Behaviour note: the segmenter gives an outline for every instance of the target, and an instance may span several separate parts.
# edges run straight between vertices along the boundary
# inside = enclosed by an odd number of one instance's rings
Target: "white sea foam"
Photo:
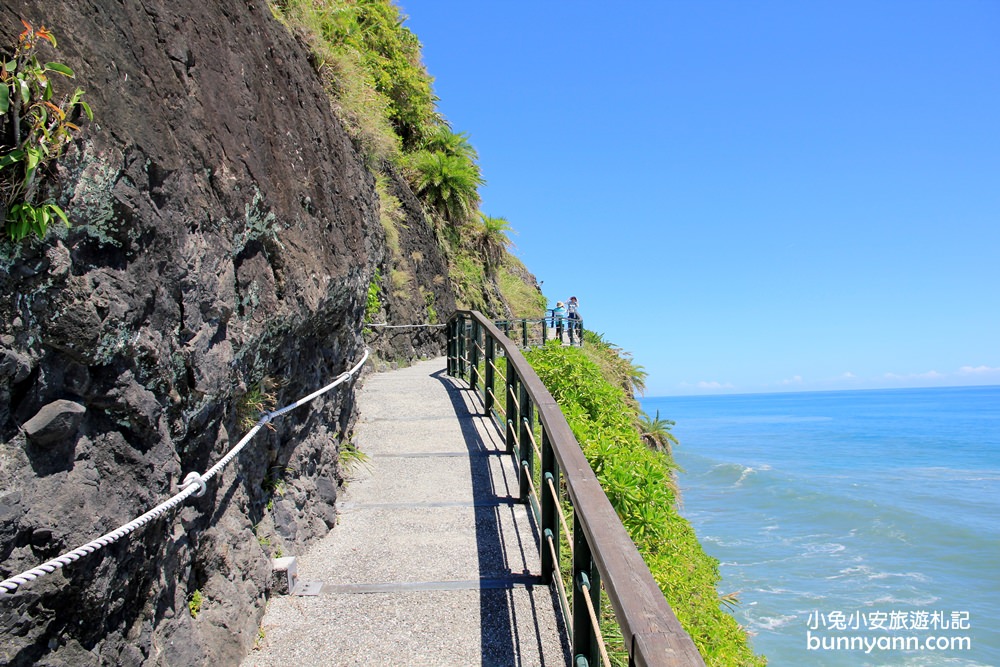
[[[796,620],[796,615],[779,615],[777,616],[764,616],[754,619],[750,619],[753,627],[762,630],[774,630],[783,627]]]
[[[868,581],[877,581],[893,579],[907,579],[921,583],[925,583],[931,581],[929,577],[922,573],[918,572],[892,572],[878,571],[867,565],[860,565],[841,569],[838,574],[826,577],[828,579],[835,579],[851,577],[862,578]]]
[[[743,471],[738,480],[735,482],[734,487],[739,487],[746,480],[748,476],[757,472],[751,467],[747,466]]]
[[[941,654],[935,654],[932,656],[925,655],[908,657],[901,663],[901,667],[996,667],[996,665],[989,664],[961,657],[948,657]],[[877,663],[871,663],[865,662],[862,667],[877,667]]]
[[[764,472],[772,470],[772,466],[765,464],[758,464],[756,467],[746,466],[742,472],[738,480],[735,482],[734,487],[740,487],[751,475],[755,475],[760,472]]]
[[[876,598],[870,601],[871,606],[877,608],[880,606],[901,605],[906,605],[921,608],[926,608],[942,599],[937,596],[923,596],[917,595],[909,597],[887,594]]]
[[[840,553],[846,550],[845,545],[838,543],[811,543],[813,544],[805,544],[804,555],[827,554],[833,554]]]
[[[911,579],[920,582],[926,582],[931,580],[927,576],[921,573],[917,572],[894,573],[892,572],[877,572],[869,575],[869,580],[880,580],[894,578]]]
[[[765,587],[754,589],[756,592],[774,595],[812,600],[823,600],[825,596],[815,592],[800,590],[796,590],[780,587]]]
[[[830,575],[825,578],[828,579],[839,579],[853,577],[857,575],[860,575],[868,579],[873,570],[870,567],[865,565],[855,566],[841,569],[836,575]]]
[[[701,538],[702,541],[712,543],[722,547],[731,547],[742,546],[748,543],[740,539],[730,540],[723,540],[722,538],[714,536],[709,536]]]

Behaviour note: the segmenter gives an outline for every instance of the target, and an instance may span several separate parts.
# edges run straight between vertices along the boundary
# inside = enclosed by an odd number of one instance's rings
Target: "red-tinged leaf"
[[[36,32],[37,36],[50,42],[53,47],[56,47],[56,41],[54,35],[48,31],[44,25],[39,28],[40,29]]]
[[[54,104],[48,101],[42,103],[47,107],[51,109],[58,115],[61,120],[65,118],[65,112],[60,108]]]

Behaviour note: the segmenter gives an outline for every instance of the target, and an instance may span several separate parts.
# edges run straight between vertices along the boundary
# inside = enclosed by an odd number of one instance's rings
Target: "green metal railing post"
[[[528,323],[526,318],[521,321],[522,327],[522,348],[528,348],[529,344],[528,333]]]
[[[572,653],[577,663],[582,657],[590,664],[599,664],[600,658],[596,632],[592,625],[587,607],[583,599],[583,595],[590,595],[596,617],[600,620],[600,576],[578,516],[574,514],[573,538],[574,542],[573,565],[573,624]],[[589,587],[589,592],[583,589]]]
[[[530,494],[529,480],[533,480],[534,462],[534,450],[530,445],[531,441],[534,415],[533,406],[526,385],[521,383],[519,389],[519,401],[521,408],[520,413],[518,441],[519,445],[518,455],[520,472],[519,477],[519,496],[522,501],[527,500]]]
[[[517,432],[517,426],[520,422],[519,412],[517,408],[516,394],[518,385],[518,380],[513,362],[509,356],[507,360],[505,389],[506,401],[506,414],[507,424],[505,424],[505,435],[506,449],[508,453],[514,453],[515,439]]]
[[[449,320],[446,330],[447,341],[446,344],[446,357],[447,361],[446,366],[448,376],[454,377],[454,333],[455,325],[454,320]]]
[[[480,353],[481,324],[477,321],[473,319],[471,327],[470,356],[470,378],[469,383],[474,390],[478,390],[480,375],[479,371]]]
[[[458,324],[457,338],[458,344],[458,376],[464,379],[466,374],[466,326],[464,317],[459,317],[457,322]]]
[[[453,338],[452,342],[454,358],[452,362],[453,368],[453,377],[459,377],[460,370],[459,355],[460,357],[459,343],[460,319],[453,322],[453,330],[452,332]]]
[[[495,364],[496,354],[495,340],[489,332],[485,332],[485,362],[484,411],[487,416],[491,414],[494,408],[495,396],[495,372],[494,368]]]
[[[541,344],[544,345],[547,341],[548,336],[547,332],[548,328],[548,321],[546,318],[542,318],[542,339]]]
[[[542,487],[539,492],[541,496],[541,529],[543,536],[541,550],[541,571],[542,583],[547,585],[552,582],[553,570],[558,568],[560,547],[559,514],[560,508],[556,499],[548,488],[549,480],[555,489],[559,490],[559,466],[547,431],[543,425],[541,453]],[[555,558],[545,544],[547,534],[552,536],[555,553]]]

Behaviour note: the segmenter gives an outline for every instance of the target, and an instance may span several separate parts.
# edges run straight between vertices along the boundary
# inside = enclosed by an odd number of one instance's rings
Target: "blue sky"
[[[482,190],[484,213],[509,219],[517,254],[537,276],[551,302],[577,295],[586,324],[630,352],[649,373],[647,395],[817,390],[1000,383],[1000,3],[991,1],[807,2],[796,1],[522,2],[397,0],[422,45],[443,115],[476,146],[487,185]]]

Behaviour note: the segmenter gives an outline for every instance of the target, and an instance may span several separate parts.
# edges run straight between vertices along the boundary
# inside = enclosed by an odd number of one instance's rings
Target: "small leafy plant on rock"
[[[32,234],[43,239],[50,224],[58,220],[69,226],[65,212],[51,200],[39,202],[41,184],[48,173],[50,164],[60,157],[66,145],[80,128],[72,120],[78,109],[92,121],[93,115],[89,105],[83,99],[84,91],[79,87],[68,97],[57,103],[52,79],[54,75],[74,79],[74,72],[64,64],[56,62],[41,63],[37,54],[43,41],[56,48],[56,38],[43,26],[36,28],[23,20],[24,27],[11,60],[3,59],[0,68],[0,213],[6,234],[16,242]]]
[[[368,286],[366,298],[365,324],[371,324],[382,308],[382,304],[380,299],[381,271],[378,268]]]
[[[204,602],[204,598],[200,590],[196,589],[190,597],[188,602],[189,612],[193,618],[196,618],[200,612]]]

